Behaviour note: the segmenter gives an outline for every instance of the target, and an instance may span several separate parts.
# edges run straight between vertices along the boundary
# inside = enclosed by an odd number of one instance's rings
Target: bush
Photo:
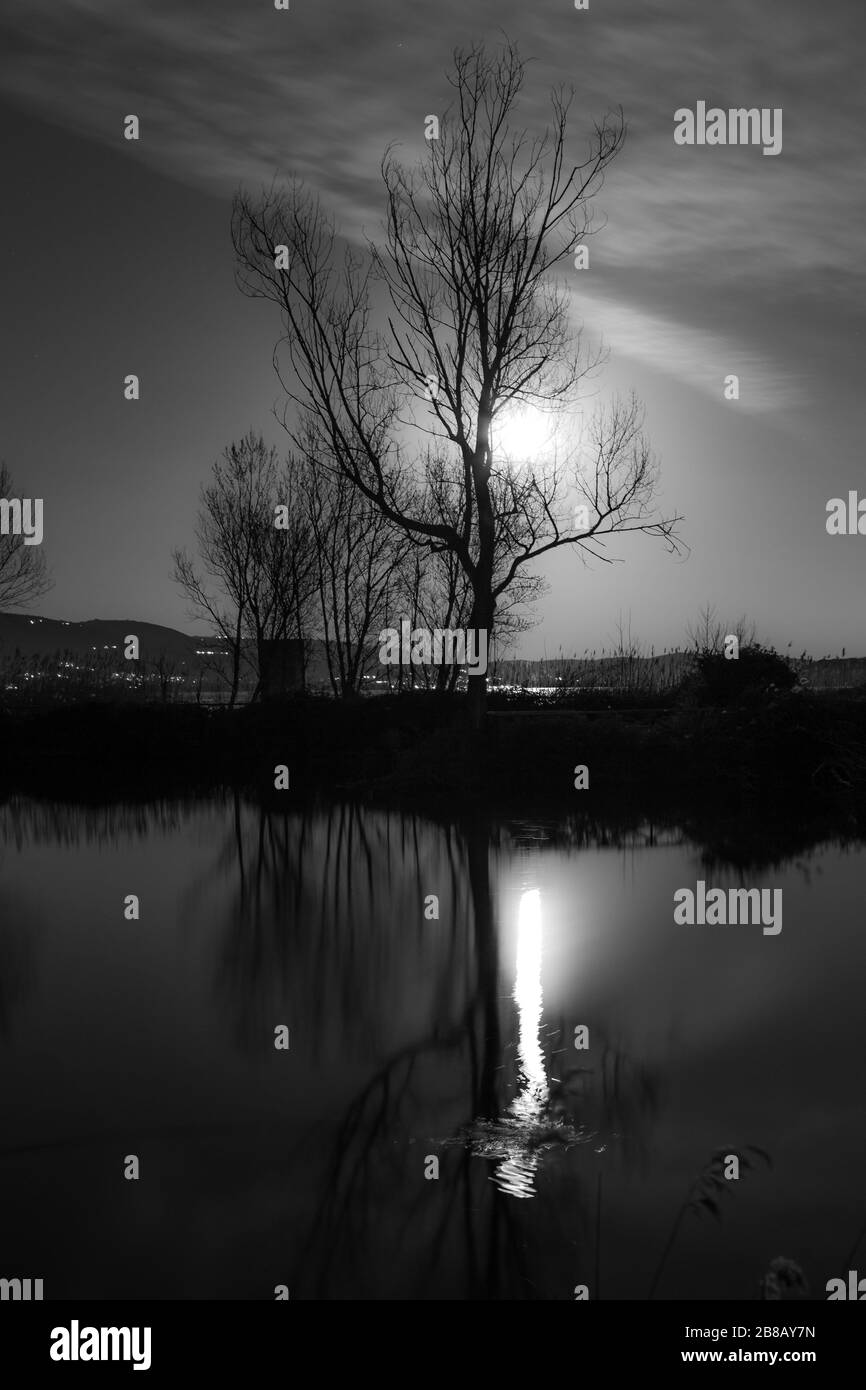
[[[701,652],[695,656],[692,669],[680,688],[680,695],[684,702],[704,706],[726,706],[746,704],[765,700],[772,695],[790,691],[797,682],[796,673],[785,659],[772,649],[756,644],[751,644],[741,648],[738,659],[727,659],[722,652],[714,651]]]

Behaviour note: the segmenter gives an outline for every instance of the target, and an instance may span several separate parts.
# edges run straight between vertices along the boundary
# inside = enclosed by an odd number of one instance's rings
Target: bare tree
[[[732,627],[719,619],[714,605],[707,603],[701,609],[695,622],[687,625],[686,634],[690,647],[698,654],[707,655],[721,653],[725,646],[725,640],[728,635],[736,635],[740,649],[754,644],[756,640],[756,624],[743,614]]]
[[[27,544],[24,534],[10,534],[0,535],[0,603],[6,608],[26,607],[51,589],[53,582],[49,576],[45,554],[41,545]],[[0,498],[10,501],[15,497],[15,487],[7,465],[0,461]]]
[[[474,599],[472,583],[455,552],[442,543],[422,547],[414,544],[402,577],[402,590],[413,626],[423,626],[429,629],[459,629],[470,625]],[[535,576],[521,572],[502,592],[496,611],[496,650],[505,649],[517,634],[530,626],[529,607],[543,589],[543,582]],[[447,462],[440,457],[429,460],[426,471],[430,514],[433,518],[451,525],[458,524],[459,499],[451,486]],[[508,535],[509,518],[502,479],[498,476],[493,479],[493,493],[497,523],[495,580],[502,578],[502,566],[509,561],[513,531]],[[426,688],[453,691],[461,670],[457,665],[444,663],[437,665],[410,667],[410,684],[414,684],[416,674]],[[400,668],[401,686],[404,674]]]
[[[250,515],[260,503],[262,472],[270,464],[271,476],[275,469],[274,461],[267,459],[263,444],[251,432],[239,443],[228,446],[213,466],[211,483],[202,488],[195,533],[202,571],[184,550],[173,551],[174,578],[189,598],[194,616],[212,621],[227,645],[231,656],[230,705],[235,704],[239,690],[244,626],[255,535],[249,524]]]
[[[239,442],[228,446],[214,465],[212,481],[203,489],[195,532],[200,560],[199,565],[181,549],[174,552],[175,579],[190,599],[195,616],[211,621],[230,649],[230,704],[236,703],[243,661],[249,659],[255,670],[262,640],[303,634],[304,613],[311,595],[312,558],[298,514],[290,477],[280,470],[276,451],[251,431]],[[279,518],[287,524],[278,528],[278,507],[286,508]]]
[[[552,93],[552,124],[540,138],[510,127],[526,69],[512,44],[491,57],[480,47],[456,52],[451,83],[456,96],[419,167],[407,172],[389,149],[381,165],[387,200],[386,244],[364,256],[348,247],[340,261],[335,230],[315,198],[298,185],[235,198],[232,227],[239,285],[245,293],[277,302],[285,332],[273,360],[289,399],[319,434],[343,475],[391,521],[417,540],[452,552],[472,587],[471,627],[492,632],[498,603],[526,566],[548,551],[568,544],[605,560],[603,536],[637,530],[662,537],[673,547],[676,517],[659,517],[652,510],[658,470],[643,433],[637,402],[617,403],[595,423],[593,458],[577,463],[573,482],[586,507],[579,517],[564,508],[568,480],[559,461],[513,468],[496,442],[504,413],[516,407],[556,408],[571,398],[580,380],[594,365],[571,328],[569,297],[551,281],[551,270],[592,232],[589,205],[625,138],[622,116],[597,124],[583,163],[566,157],[566,126],[573,93]],[[430,513],[427,469],[432,453],[407,450],[406,432],[434,437],[436,457],[447,454],[450,521]],[[376,333],[371,325],[373,277],[381,280],[391,304],[386,330]],[[485,709],[486,675],[470,678],[473,723],[480,724]],[[287,349],[291,380],[280,363],[280,347]]]
[[[272,450],[264,469],[263,491],[270,493],[249,517],[252,540],[252,556],[247,578],[245,630],[257,654],[260,674],[262,669],[262,651],[264,642],[293,638],[301,644],[302,672],[306,671],[308,646],[308,625],[312,615],[318,584],[318,573],[313,534],[310,527],[306,492],[290,461],[277,471],[274,467],[274,454]]]
[[[394,627],[405,618],[413,629],[456,629],[466,625],[471,607],[471,591],[464,573],[452,553],[446,550],[429,553],[418,546],[411,546],[398,576],[394,592],[394,611],[387,616],[388,625]],[[461,670],[456,664],[413,662],[406,666],[401,661],[395,672],[389,667],[389,683],[396,681],[397,689],[421,687],[426,689],[453,690]]]
[[[358,693],[375,659],[376,639],[388,610],[390,593],[410,543],[406,535],[363,495],[338,468],[332,467],[308,435],[306,452],[290,460],[297,473],[296,487],[303,498],[303,514],[313,545],[317,608],[322,625],[328,672],[334,694],[343,697]]]

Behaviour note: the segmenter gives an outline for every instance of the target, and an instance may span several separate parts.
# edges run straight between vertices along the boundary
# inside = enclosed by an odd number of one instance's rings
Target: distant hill
[[[227,671],[225,645],[220,637],[190,635],[169,627],[133,619],[66,621],[19,613],[0,613],[0,665],[31,663],[45,660],[58,667],[71,662],[80,677],[84,678],[86,672],[111,668],[124,671],[124,639],[131,635],[138,636],[141,666],[152,670],[157,665],[173,673],[181,686],[195,688],[201,676],[203,690],[222,690],[227,687],[215,668],[222,664]],[[308,680],[311,686],[323,686],[328,682],[323,642],[314,642],[308,670]],[[242,690],[251,681],[248,667],[242,678]]]
[[[220,637],[193,636],[163,625],[129,619],[73,622],[26,614],[0,612],[0,662],[7,664],[18,654],[25,663],[62,656],[82,672],[97,666],[123,668],[124,638],[133,633],[139,638],[141,661],[146,668],[160,663],[194,686],[201,675],[204,689],[222,689],[223,683],[213,669],[225,652]],[[690,661],[690,653],[675,651],[659,655],[628,658],[613,655],[540,659],[502,659],[495,666],[494,684],[549,688],[560,684],[602,688],[616,687],[669,689],[683,677]],[[811,661],[792,660],[792,664],[814,689],[840,689],[866,685],[866,658],[834,657]],[[328,675],[323,641],[312,641],[307,680],[311,689],[328,689]],[[370,647],[374,660],[375,638]]]
[[[24,657],[53,655],[60,652],[69,652],[82,659],[95,653],[113,650],[122,658],[125,637],[132,634],[139,638],[142,660],[155,660],[162,656],[179,664],[185,662],[191,671],[198,671],[202,661],[202,653],[219,649],[218,639],[194,637],[171,628],[131,619],[70,622],[24,614],[0,613],[0,654],[7,656],[18,650]]]

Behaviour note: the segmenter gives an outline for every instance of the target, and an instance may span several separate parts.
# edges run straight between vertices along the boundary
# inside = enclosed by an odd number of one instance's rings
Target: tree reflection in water
[[[567,1036],[565,1018],[544,1024],[541,982],[543,928],[541,895],[534,887],[524,891],[519,910],[516,972],[510,996],[501,997],[500,933],[495,918],[490,862],[500,854],[503,833],[481,818],[439,827],[415,818],[368,812],[349,804],[283,816],[237,803],[234,816],[235,898],[227,902],[218,985],[232,1004],[240,1042],[251,1047],[274,1018],[291,1017],[293,1037],[316,1038],[311,1054],[322,1066],[365,1064],[364,1077],[331,1134],[321,1192],[293,1272],[293,1297],[349,1297],[374,1248],[379,1262],[401,1268],[405,1281],[401,1295],[474,1298],[570,1296],[571,1284],[596,1263],[592,1232],[599,1172],[612,1144],[624,1162],[647,1148],[657,1101],[656,1078],[593,1025],[593,1066],[561,1067]],[[535,1264],[554,1249],[562,1255],[559,1293],[539,1284]],[[432,885],[440,889],[441,926],[423,920],[421,906]],[[425,1181],[424,1169],[430,1157],[439,1159],[439,1181]],[[532,1220],[519,1217],[517,1198],[534,1198]]]
[[[40,1061],[34,1010],[42,987],[74,1018],[91,985],[87,962],[59,981],[52,951],[72,938],[55,899],[32,891],[44,864],[30,850],[58,851],[56,878],[80,905],[71,926],[90,942],[87,892],[119,864],[154,871],[167,932],[151,935],[155,1010],[163,1008],[178,1045],[176,1062],[121,1048],[114,1063],[121,1078],[128,1056],[141,1078],[141,1132],[157,1143],[183,1146],[184,1219],[250,1261],[241,1278],[231,1254],[211,1286],[260,1290],[273,1261],[295,1297],[569,1298],[577,1281],[600,1295],[599,1254],[606,1238],[621,1253],[612,1280],[621,1287],[631,1236],[624,1204],[635,1167],[652,1179],[645,1191],[664,1195],[665,1164],[650,1163],[650,1142],[673,1149],[658,1126],[659,1078],[605,1016],[586,1017],[588,973],[575,969],[574,942],[557,939],[563,904],[555,902],[550,864],[590,850],[574,867],[592,869],[606,849],[675,849],[676,873],[692,872],[696,847],[707,872],[756,873],[762,865],[793,864],[803,878],[822,872],[824,848],[856,841],[771,826],[763,839],[748,825],[689,821],[683,830],[570,817],[550,825],[508,825],[465,817],[445,822],[344,804],[310,809],[265,806],[231,795],[142,805],[84,806],[11,798],[0,811],[0,1042]],[[136,989],[135,939],[124,931],[99,966]],[[560,894],[570,910],[593,901],[567,867]],[[686,968],[668,990],[658,969],[651,983],[665,1007],[690,987]],[[622,911],[640,913],[640,877],[623,855],[630,876]],[[61,1126],[52,1147],[105,1143],[107,1134],[71,1136]],[[291,1054],[274,1054],[273,1027],[283,1021],[291,1027]],[[591,1051],[575,1052],[571,1033],[577,1021],[591,1025]],[[836,1112],[848,1115],[846,1088],[857,1084],[842,1068],[837,1079]],[[776,985],[759,971],[754,1004],[772,1005]],[[114,1025],[109,991],[102,990],[97,1028]],[[785,1118],[777,1112],[767,1133],[747,1134],[770,1147]],[[423,902],[432,891],[441,899],[439,920],[425,920]],[[174,1112],[175,1094],[191,1087],[183,1125]],[[624,972],[634,1000],[641,967],[632,958]],[[627,919],[619,944],[647,940]],[[703,1121],[702,1142],[717,1143],[712,1112]],[[91,1020],[81,1014],[80,1039],[85,1063]],[[213,1164],[212,1183],[201,1185],[198,1163]],[[439,1181],[424,1178],[433,1157],[439,1162]],[[844,917],[832,925],[842,943],[849,925]],[[616,941],[601,953],[616,968]],[[641,874],[657,867],[641,853]]]

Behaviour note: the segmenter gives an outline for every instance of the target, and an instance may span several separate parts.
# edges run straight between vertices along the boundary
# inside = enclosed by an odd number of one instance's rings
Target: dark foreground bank
[[[0,714],[0,792],[88,799],[188,794],[229,786],[280,799],[340,795],[426,810],[494,807],[499,811],[627,808],[636,815],[672,814],[707,805],[719,811],[825,817],[858,827],[866,805],[866,701],[826,695],[785,695],[745,708],[535,709],[493,704],[482,736],[469,730],[464,702],[417,694],[346,702],[309,698],[236,709],[93,702],[56,708],[6,710]],[[289,791],[274,791],[276,767],[288,768]]]

